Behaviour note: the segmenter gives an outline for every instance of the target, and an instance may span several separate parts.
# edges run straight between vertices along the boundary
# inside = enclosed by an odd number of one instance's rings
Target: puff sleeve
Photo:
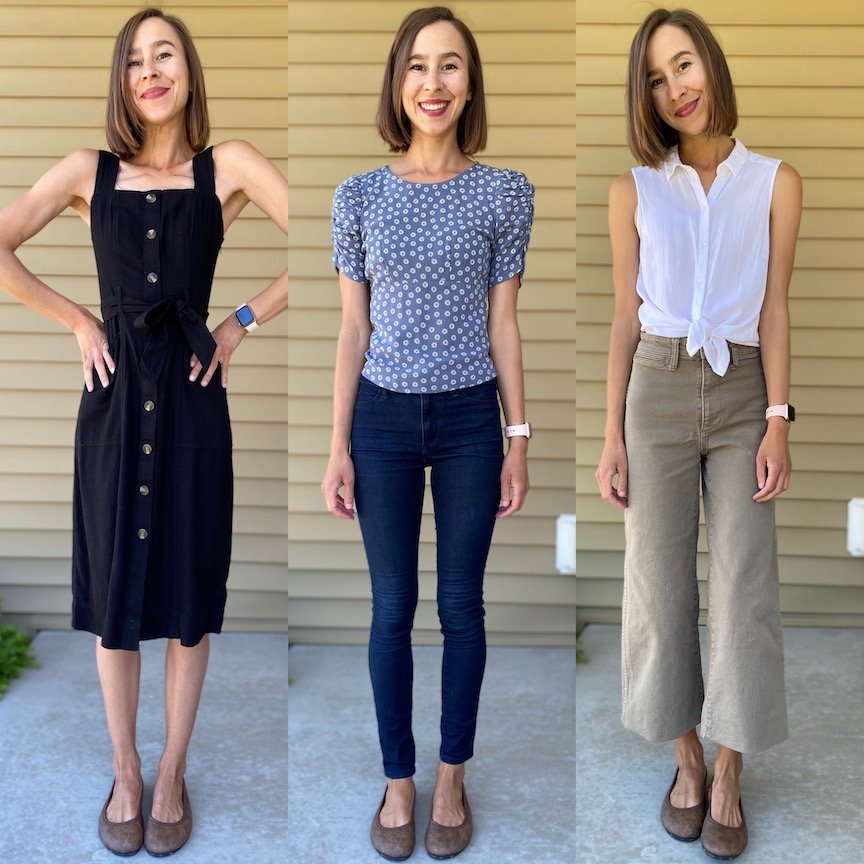
[[[534,200],[534,188],[523,174],[505,169],[495,192],[495,235],[493,239],[488,284],[490,288],[524,272],[526,254],[533,220]]]
[[[361,218],[363,207],[363,194],[360,176],[351,176],[335,190],[332,211],[333,264],[335,269],[357,283],[368,283],[365,271],[365,250],[361,225]]]

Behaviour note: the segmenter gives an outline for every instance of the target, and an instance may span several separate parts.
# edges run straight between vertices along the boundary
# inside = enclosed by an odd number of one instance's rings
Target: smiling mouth
[[[168,92],[168,88],[162,87],[152,87],[145,91],[141,96],[142,99],[155,99],[159,98]]]
[[[678,109],[675,113],[675,117],[682,118],[689,117],[696,109],[700,99],[697,98]]]
[[[431,116],[439,116],[444,114],[450,102],[444,101],[419,102],[419,106],[424,113]]]

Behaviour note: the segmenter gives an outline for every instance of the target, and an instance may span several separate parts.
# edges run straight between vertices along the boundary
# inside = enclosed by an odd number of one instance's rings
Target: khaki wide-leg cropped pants
[[[758,348],[729,343],[732,360],[725,376],[716,376],[701,351],[690,358],[684,340],[643,334],[635,354],[626,400],[625,435],[629,467],[622,650],[623,724],[629,729],[653,741],[675,739],[701,723],[702,736],[746,754],[766,749],[787,738],[783,657],[773,502],[756,503],[751,499],[757,490],[755,457],[765,431],[766,388]],[[708,532],[709,558],[708,597],[709,660],[706,689],[703,682],[697,621],[699,608],[696,568],[700,480]]]

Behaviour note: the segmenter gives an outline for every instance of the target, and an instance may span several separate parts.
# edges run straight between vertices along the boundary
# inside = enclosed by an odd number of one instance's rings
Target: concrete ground
[[[375,864],[381,860],[368,844],[368,824],[384,790],[364,648],[287,645],[284,635],[228,634],[212,639],[211,664],[191,751],[188,778],[196,825],[190,843],[173,859],[180,864]],[[489,651],[476,748],[466,780],[476,824],[475,841],[459,860],[468,864],[701,864],[708,861],[699,845],[674,842],[659,826],[659,805],[673,773],[671,744],[648,744],[620,727],[619,627],[593,625],[582,636],[590,661],[575,673],[572,650],[493,648]],[[785,634],[791,740],[745,761],[744,797],[751,838],[741,864],[860,864],[864,859],[864,630],[788,629]],[[69,864],[117,861],[99,842],[95,823],[111,782],[110,753],[93,659],[93,638],[86,634],[42,632],[34,643],[42,668],[27,671],[0,702],[0,863],[5,864]],[[422,847],[437,756],[440,648],[416,648],[415,735],[418,742],[418,848],[411,860],[428,860]],[[144,643],[139,738],[147,785],[151,787],[162,734],[161,643]],[[294,683],[286,687],[285,669],[289,664]]]
[[[749,828],[750,844],[739,860],[744,864],[860,864],[864,857],[864,630],[790,628],[784,631],[790,739],[767,752],[746,758],[742,798]],[[679,843],[667,835],[659,823],[659,807],[674,773],[672,744],[649,744],[626,730],[620,725],[620,627],[592,625],[583,632],[583,643],[591,662],[577,668],[577,863],[588,864],[705,864],[709,861],[698,843]],[[713,760],[714,745],[707,745],[706,757]]]
[[[5,864],[100,864],[122,860],[110,853],[97,838],[97,820],[112,782],[111,754],[95,667],[94,636],[75,632],[42,632],[35,638],[35,652],[43,668],[26,671],[0,702],[0,863]],[[226,634],[211,637],[211,661],[189,757],[187,781],[195,825],[189,843],[170,860],[183,864],[287,864],[287,636],[264,634]],[[163,735],[162,668],[165,642],[142,642],[142,676],[138,734],[148,804]],[[154,860],[142,849],[132,860]]]
[[[475,839],[457,861],[473,864],[584,864],[576,855],[574,760],[574,651],[570,649],[489,648],[474,755],[469,763],[465,780],[475,824]],[[365,647],[292,646],[288,655],[292,681],[289,692],[289,862],[301,864],[380,864],[383,860],[369,844],[369,827],[384,788]],[[429,816],[439,744],[440,678],[441,649],[415,646],[414,733],[417,744],[417,847],[410,861],[429,861],[422,842]]]

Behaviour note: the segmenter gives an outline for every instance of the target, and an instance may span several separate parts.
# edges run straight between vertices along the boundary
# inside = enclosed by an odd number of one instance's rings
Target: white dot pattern
[[[411,183],[397,177],[386,166],[362,175],[352,176],[336,189],[332,222],[335,268],[353,281],[370,285],[370,319],[373,329],[362,375],[382,388],[405,393],[434,393],[474,386],[496,377],[490,356],[487,328],[488,290],[522,272],[533,218],[533,187],[521,173],[477,164],[448,181],[434,184]]]

